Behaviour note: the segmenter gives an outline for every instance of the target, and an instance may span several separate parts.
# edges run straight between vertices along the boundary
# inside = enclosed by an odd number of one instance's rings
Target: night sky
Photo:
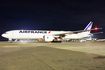
[[[40,0],[32,2],[30,1],[18,2],[20,1],[9,2],[9,0],[4,0],[0,2],[0,40],[8,40],[2,37],[1,38],[1,34],[7,31],[12,30],[22,30],[20,29],[29,30],[57,30],[72,31],[83,30],[87,25],[90,21],[93,21],[93,28],[96,27],[104,28],[102,30],[92,31],[92,33],[96,32],[100,32],[101,31],[105,32],[104,27],[105,29],[105,2],[101,0],[83,0]],[[105,34],[103,33],[104,34],[99,34],[92,36],[95,38],[105,38]]]

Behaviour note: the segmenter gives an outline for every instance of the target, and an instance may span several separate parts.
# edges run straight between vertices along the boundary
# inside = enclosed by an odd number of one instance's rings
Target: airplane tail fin
[[[92,26],[93,22],[91,20],[90,22],[86,27],[84,30],[87,30],[85,31],[90,33]],[[87,31],[88,30],[90,31]]]

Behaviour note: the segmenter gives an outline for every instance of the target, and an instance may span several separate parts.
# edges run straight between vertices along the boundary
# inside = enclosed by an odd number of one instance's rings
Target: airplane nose
[[[3,34],[0,36],[5,37],[6,37],[6,34]]]
[[[4,34],[0,35],[3,37],[4,37]]]

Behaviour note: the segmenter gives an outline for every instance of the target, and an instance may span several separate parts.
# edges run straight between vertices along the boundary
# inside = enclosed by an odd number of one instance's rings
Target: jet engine
[[[54,37],[52,36],[44,36],[44,40],[47,41],[53,41]]]

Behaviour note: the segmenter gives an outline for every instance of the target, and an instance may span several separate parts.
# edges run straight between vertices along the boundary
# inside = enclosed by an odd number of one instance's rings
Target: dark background
[[[72,31],[83,30],[87,25],[90,21],[93,21],[93,28],[96,27],[100,27],[104,28],[102,30],[92,31],[92,33],[97,32],[103,31],[104,33],[105,23],[105,1],[99,0],[66,0],[47,0],[29,1],[16,1],[2,0],[4,1],[0,1],[0,40],[8,40],[2,37],[1,38],[1,34],[7,31],[12,30],[22,30],[20,29],[29,30],[57,30]],[[104,38],[105,34],[103,33],[104,34],[99,34],[92,36],[95,38]]]

